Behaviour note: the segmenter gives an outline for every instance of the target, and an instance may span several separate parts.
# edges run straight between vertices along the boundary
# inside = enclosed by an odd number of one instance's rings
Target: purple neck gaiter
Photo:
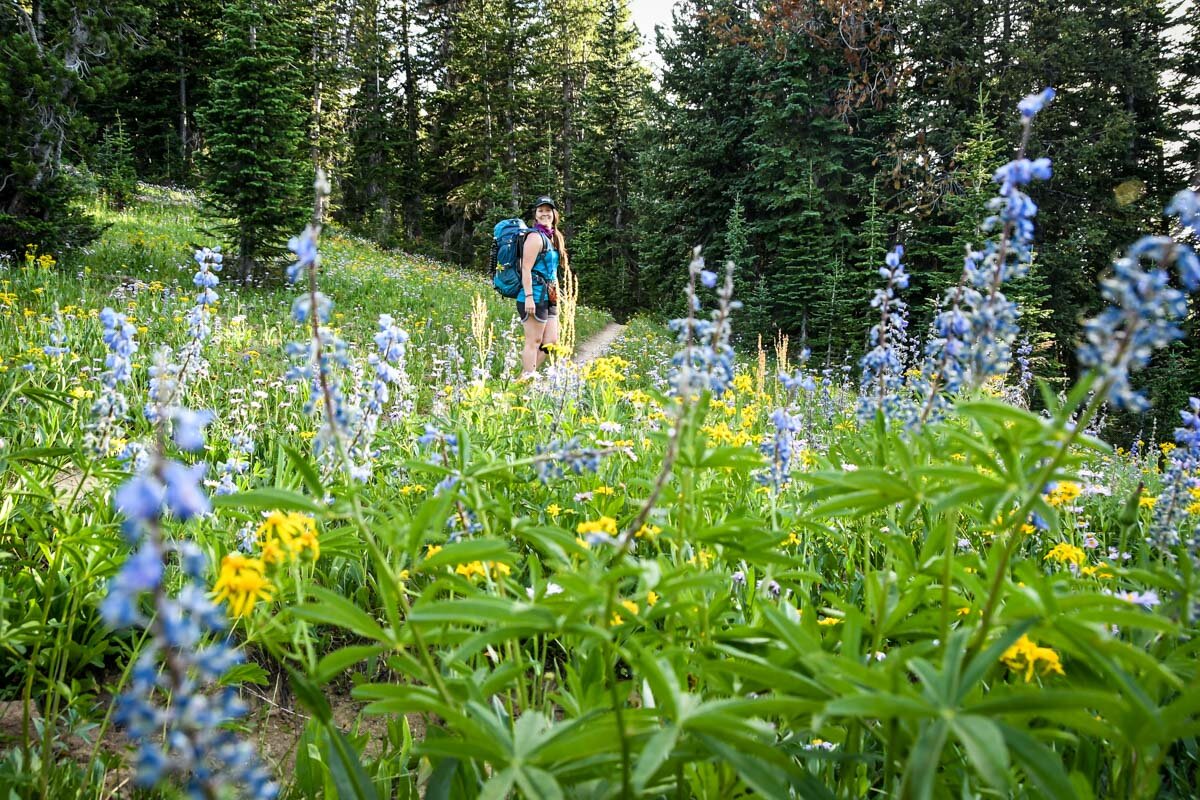
[[[540,223],[536,223],[535,226],[536,229],[544,234],[549,237],[552,243],[555,241],[554,230]]]

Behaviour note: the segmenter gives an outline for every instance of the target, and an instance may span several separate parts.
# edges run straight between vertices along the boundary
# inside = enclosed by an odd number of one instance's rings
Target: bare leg
[[[523,373],[531,373],[535,372],[540,361],[539,356],[544,355],[539,350],[546,324],[537,320],[534,314],[529,314],[524,323],[525,341],[522,353]]]
[[[541,337],[541,346],[549,345],[558,343],[559,334],[559,321],[557,316],[550,316],[545,324],[543,333]],[[539,367],[543,363],[547,356],[546,352],[540,349],[537,352],[537,364]]]

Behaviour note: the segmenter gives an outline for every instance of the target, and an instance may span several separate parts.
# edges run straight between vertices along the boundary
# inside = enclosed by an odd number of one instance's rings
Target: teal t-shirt
[[[548,300],[548,291],[547,284],[552,283],[557,279],[557,271],[560,259],[560,254],[551,244],[550,248],[542,253],[532,268],[533,272],[545,279],[545,284],[534,278],[533,283],[533,297],[536,304],[545,304]],[[525,298],[523,286],[516,298],[517,304],[524,304]]]

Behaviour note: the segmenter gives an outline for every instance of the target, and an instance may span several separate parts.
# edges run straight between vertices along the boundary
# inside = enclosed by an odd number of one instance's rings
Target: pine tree
[[[632,194],[636,179],[636,149],[638,129],[644,122],[645,93],[649,90],[649,74],[635,57],[639,39],[629,17],[627,0],[607,0],[594,33],[595,41],[586,70],[587,80],[579,97],[578,126],[580,137],[572,149],[573,170],[564,172],[564,183],[572,182],[567,176],[579,176],[574,197],[564,184],[564,204],[570,202],[576,235],[572,247],[572,265],[578,275],[583,297],[608,307],[622,317],[643,303],[636,257],[638,224],[633,214]]]
[[[692,248],[701,244],[712,263],[721,263],[720,236],[735,198],[741,193],[750,214],[754,214],[749,176],[752,156],[747,144],[755,126],[752,119],[752,87],[758,72],[755,53],[740,34],[751,22],[749,4],[735,0],[692,0],[676,5],[671,37],[660,34],[658,48],[663,60],[662,89],[647,114],[655,123],[649,127],[639,162],[641,184],[635,205],[640,231],[638,257],[641,264],[640,287],[649,304],[670,314],[683,310],[683,289]]]
[[[73,203],[80,191],[71,175],[71,158],[89,128],[87,120],[76,112],[81,100],[110,86],[119,77],[112,56],[124,47],[119,25],[124,20],[139,20],[139,13],[118,0],[41,0],[30,7],[22,3],[10,3],[7,11],[0,15],[0,109],[0,180],[0,252],[21,252],[30,243],[46,251],[85,244],[99,234],[94,222]]]
[[[313,175],[304,148],[306,105],[299,85],[297,25],[287,6],[265,7],[260,0],[231,0],[222,19],[218,55],[219,68],[213,82],[211,103],[201,115],[207,131],[209,147],[205,165],[215,210],[233,221],[228,230],[236,244],[238,273],[243,282],[267,278],[267,260],[281,253],[287,237],[298,229],[307,214],[305,198]]]
[[[98,183],[105,193],[109,204],[115,209],[124,209],[132,197],[137,185],[137,178],[134,168],[132,143],[126,131],[121,117],[118,113],[115,123],[106,127],[96,159],[95,169],[99,177]]]

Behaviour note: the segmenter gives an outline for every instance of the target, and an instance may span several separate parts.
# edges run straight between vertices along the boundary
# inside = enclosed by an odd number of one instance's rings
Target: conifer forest
[[[1178,0],[0,0],[0,798],[650,799],[847,798],[1193,798],[1200,775],[1200,6]]]

